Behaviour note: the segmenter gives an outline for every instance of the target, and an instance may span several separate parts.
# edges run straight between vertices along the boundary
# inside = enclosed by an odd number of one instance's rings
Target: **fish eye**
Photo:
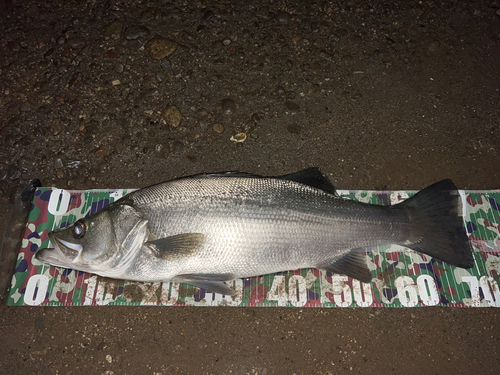
[[[82,220],[78,220],[73,226],[72,231],[73,237],[80,239],[84,237],[86,232],[86,225]]]

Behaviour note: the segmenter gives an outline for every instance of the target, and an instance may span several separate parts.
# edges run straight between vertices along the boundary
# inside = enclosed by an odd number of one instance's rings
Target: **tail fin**
[[[403,245],[455,266],[463,268],[472,268],[474,264],[471,245],[463,225],[462,214],[462,201],[456,187],[451,180],[447,179],[436,183],[422,190],[412,197],[393,207],[405,209],[413,225],[411,235],[408,242]]]

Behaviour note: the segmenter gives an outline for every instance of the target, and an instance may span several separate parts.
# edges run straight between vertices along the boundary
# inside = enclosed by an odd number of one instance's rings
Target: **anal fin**
[[[372,279],[371,271],[369,269],[366,263],[366,253],[364,248],[356,248],[358,249],[353,249],[339,259],[321,264],[315,267],[338,274],[343,274],[366,283],[370,283]]]
[[[171,280],[176,281],[184,283],[208,290],[209,291],[221,294],[230,296],[235,295],[236,291],[225,284],[224,285],[224,281],[229,281],[235,279],[235,276],[231,274],[185,274],[181,275],[178,275]]]

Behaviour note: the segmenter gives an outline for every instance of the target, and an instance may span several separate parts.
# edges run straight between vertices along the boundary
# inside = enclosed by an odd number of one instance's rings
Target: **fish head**
[[[49,232],[48,237],[53,247],[39,250],[35,256],[39,261],[57,266],[94,273],[109,277],[119,277],[122,272],[126,270],[142,247],[149,234],[147,223],[139,212],[129,205],[124,204],[110,206],[90,216],[80,219],[71,226]]]

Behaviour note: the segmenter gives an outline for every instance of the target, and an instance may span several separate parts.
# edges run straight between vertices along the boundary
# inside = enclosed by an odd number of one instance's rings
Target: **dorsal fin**
[[[324,176],[319,169],[315,167],[311,167],[298,172],[280,176],[273,177],[279,179],[293,181],[319,189],[330,194],[337,195],[334,187],[327,177]],[[197,178],[224,177],[263,178],[267,178],[250,173],[235,171],[229,171],[231,172],[210,173],[198,174],[191,177]]]
[[[337,195],[334,187],[327,177],[324,176],[319,169],[315,167],[311,167],[298,172],[277,177],[277,178],[281,179],[288,180],[300,183],[322,190],[330,194]]]

